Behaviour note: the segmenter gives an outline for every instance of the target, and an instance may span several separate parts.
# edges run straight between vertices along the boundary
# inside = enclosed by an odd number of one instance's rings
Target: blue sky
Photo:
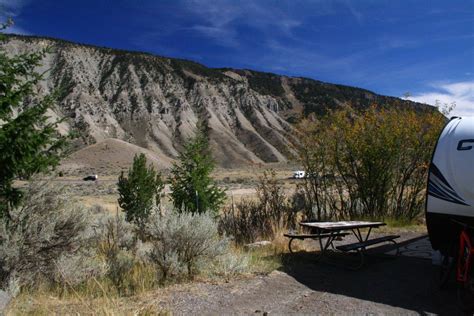
[[[12,16],[17,24],[8,31],[17,33],[50,36],[95,45],[149,52],[160,55],[190,59],[212,67],[248,68],[294,76],[304,76],[320,80],[365,88],[381,94],[401,96],[406,92],[412,93],[411,99],[433,104],[437,100],[443,103],[457,102],[456,114],[474,114],[474,0],[443,0],[306,0],[279,1],[261,0],[178,0],[171,1],[147,0],[0,0],[1,17]]]

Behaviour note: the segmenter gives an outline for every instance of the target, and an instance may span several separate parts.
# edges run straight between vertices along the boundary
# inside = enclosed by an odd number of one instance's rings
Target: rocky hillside
[[[185,139],[192,136],[197,122],[204,121],[208,123],[212,149],[220,166],[227,167],[266,162],[285,162],[294,155],[292,124],[305,115],[312,113],[321,114],[330,109],[348,104],[358,107],[365,107],[373,103],[395,106],[415,106],[422,109],[425,105],[378,95],[363,89],[331,84],[304,78],[295,78],[246,70],[208,68],[200,64],[189,61],[160,57],[144,53],[124,51],[78,44],[54,39],[11,35],[1,46],[12,54],[37,50],[48,45],[52,49],[44,61],[43,69],[50,69],[40,88],[41,93],[48,93],[57,88],[61,88],[60,101],[52,115],[69,118],[60,128],[64,130],[77,130],[81,136],[80,146],[88,145],[110,138],[117,138],[142,147],[159,154],[172,158],[177,156]]]

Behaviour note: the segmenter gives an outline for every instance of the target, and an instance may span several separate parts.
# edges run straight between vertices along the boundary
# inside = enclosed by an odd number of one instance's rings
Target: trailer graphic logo
[[[464,146],[465,143],[474,143],[474,139],[466,139],[464,140],[460,140],[458,144],[457,149],[459,151],[471,150],[473,147],[472,145]]]
[[[452,203],[464,205],[469,206],[465,203],[464,199],[459,196],[448,182],[441,172],[433,162],[430,167],[430,171],[428,187],[428,194],[439,199],[447,201]],[[468,150],[467,148],[462,150]]]

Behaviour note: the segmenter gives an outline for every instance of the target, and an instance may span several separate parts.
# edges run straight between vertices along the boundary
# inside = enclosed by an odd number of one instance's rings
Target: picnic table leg
[[[331,246],[334,248],[333,243],[333,242],[337,236],[337,234],[340,232],[336,231],[332,231],[329,237],[327,237],[326,242],[323,247],[323,245],[322,238],[317,238],[319,239],[320,249],[320,253],[316,260],[318,260],[323,257],[330,245]]]
[[[398,243],[394,240],[390,240],[390,242],[394,243],[393,244],[397,246],[396,249],[396,256],[399,256],[400,254],[400,248]]]
[[[322,239],[320,236],[318,239],[320,247],[320,256],[322,254],[324,247],[323,246]]]
[[[365,237],[365,239],[362,235],[359,228],[353,229],[352,230],[353,233],[358,240],[359,242],[363,242],[368,240],[370,236],[372,228],[373,227],[369,227],[369,229]]]
[[[365,240],[366,242],[369,238],[372,228],[373,227],[369,227],[369,230],[366,236]]]
[[[363,249],[359,249],[358,252],[360,257],[360,261],[359,265],[356,266],[351,269],[355,270],[358,270],[363,267],[365,259],[364,261],[364,251]]]
[[[368,240],[372,229],[372,227],[370,227],[364,239],[362,236],[362,234],[359,228],[355,229],[356,230],[352,229],[352,231],[359,242],[363,242]],[[361,269],[364,264],[364,253],[366,248],[364,247],[361,248],[356,251],[359,253],[360,259],[360,263],[358,266],[353,269],[356,270]]]
[[[288,246],[290,253],[293,253],[292,246],[291,248],[292,243],[295,238],[290,238],[288,245]]]
[[[364,238],[363,238],[359,228],[355,228],[357,229],[352,229],[352,231],[355,236],[359,242],[363,242],[364,240]]]
[[[356,237],[359,241],[360,242],[364,242],[368,240],[372,229],[372,227],[369,227],[369,229],[364,239],[361,232],[359,228],[355,229],[352,229],[352,231]],[[353,269],[357,270],[361,268],[364,264],[364,259],[366,247],[361,248],[356,251],[359,253],[360,257],[360,264],[356,267]],[[394,240],[390,240],[390,242],[391,242],[398,246],[398,243]],[[399,247],[397,247],[397,250],[396,255],[398,256],[400,252]]]

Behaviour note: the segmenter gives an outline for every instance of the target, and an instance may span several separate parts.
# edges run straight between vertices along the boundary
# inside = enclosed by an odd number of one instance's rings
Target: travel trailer
[[[429,174],[426,201],[426,222],[430,239],[433,249],[438,250],[445,256],[455,256],[454,252],[458,243],[459,235],[462,227],[455,221],[474,226],[474,117],[453,117],[444,128],[437,142],[429,169]]]
[[[297,170],[299,171],[294,171],[293,176],[293,178],[297,179],[301,179],[305,178],[306,173],[304,172],[306,171]]]

